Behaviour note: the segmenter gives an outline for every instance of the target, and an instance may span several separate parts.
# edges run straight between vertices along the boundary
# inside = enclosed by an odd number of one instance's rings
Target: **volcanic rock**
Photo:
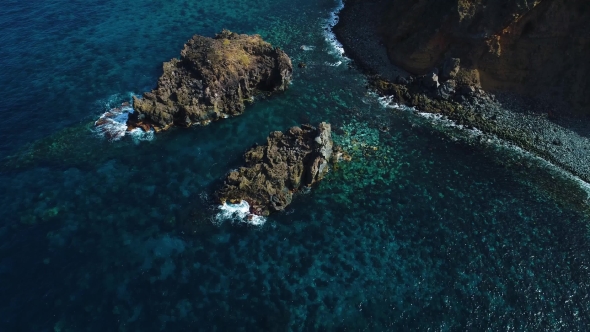
[[[222,188],[217,191],[216,195],[220,202],[238,203],[243,200],[250,204],[251,213],[259,215],[267,215],[271,212],[284,210],[286,206],[291,203],[294,193],[304,188],[309,187],[321,180],[328,171],[328,163],[332,157],[333,147],[330,124],[320,123],[318,128],[308,125],[293,127],[284,132],[277,131],[273,132],[268,136],[266,145],[256,146],[245,153],[244,157],[246,165],[229,173]]]
[[[459,84],[480,86],[487,91],[510,91],[532,96],[551,96],[551,100],[566,101],[571,107],[563,108],[580,115],[590,115],[590,94],[586,93],[590,88],[590,4],[588,0],[516,0],[512,1],[496,0],[479,1],[459,0],[402,0],[392,1],[382,0],[386,8],[375,13],[373,20],[380,22],[379,35],[387,49],[389,57],[393,63],[416,75],[428,74],[433,67],[445,62],[441,75],[442,79],[455,78]],[[361,0],[347,0],[346,7],[355,2],[368,7],[370,2]]]
[[[446,100],[448,99],[452,96],[455,91],[456,86],[456,82],[453,80],[449,80],[440,85],[436,92],[436,97],[442,99]]]
[[[438,88],[440,85],[438,79],[438,69],[434,67],[431,71],[422,78],[422,82],[426,87],[433,88]]]
[[[443,79],[447,79],[456,77],[460,69],[460,59],[458,58],[447,58],[444,63],[443,66],[442,75],[441,75]]]
[[[238,34],[224,30],[213,38],[196,35],[184,45],[180,59],[173,59],[163,64],[163,73],[158,82],[157,88],[144,94],[142,98],[133,97],[134,114],[130,116],[129,123],[148,122],[157,130],[166,129],[173,125],[189,126],[193,124],[205,124],[218,119],[238,115],[244,112],[245,102],[251,100],[253,96],[262,93],[271,93],[287,89],[292,77],[292,65],[288,56],[281,49],[273,47],[258,35]]]

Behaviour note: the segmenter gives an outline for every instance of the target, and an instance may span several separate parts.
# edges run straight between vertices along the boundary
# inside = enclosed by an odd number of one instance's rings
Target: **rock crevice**
[[[566,101],[570,107],[562,107],[564,112],[570,108],[577,115],[590,115],[590,95],[584,92],[590,88],[588,76],[590,72],[590,3],[586,0],[527,0],[505,1],[496,0],[478,1],[456,0],[399,0],[388,2],[385,9],[376,15],[381,17],[379,33],[393,63],[416,75],[424,75],[449,58],[460,59],[461,67],[458,74],[464,71],[475,78],[486,91],[509,91],[537,97],[551,96],[551,100]],[[346,4],[355,3],[363,5],[359,0],[348,0]]]

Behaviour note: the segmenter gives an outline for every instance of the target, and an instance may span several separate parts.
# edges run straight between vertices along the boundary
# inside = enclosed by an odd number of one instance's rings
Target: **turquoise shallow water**
[[[457,139],[453,130],[442,131],[412,113],[383,108],[376,97],[367,92],[365,79],[326,40],[325,26],[336,1],[95,1],[10,1],[0,12],[0,90],[3,94],[0,153],[9,157],[0,170],[0,331],[113,331],[200,330],[207,331],[464,330],[568,331],[585,330],[590,323],[588,221],[578,204],[586,195],[565,178],[535,160],[495,146]],[[288,52],[295,64],[306,61],[307,69],[296,69],[294,83],[286,93],[258,101],[241,116],[190,129],[173,129],[146,142],[127,137],[111,143],[93,133],[91,123],[103,112],[156,84],[162,62],[178,55],[183,44],[193,33],[212,35],[223,28],[245,33],[257,33]],[[306,122],[332,122],[336,139],[354,158],[334,169],[316,189],[298,196],[285,213],[273,215],[259,228],[219,218],[210,196],[227,171],[238,166],[243,152],[253,144],[262,143],[269,132]]]

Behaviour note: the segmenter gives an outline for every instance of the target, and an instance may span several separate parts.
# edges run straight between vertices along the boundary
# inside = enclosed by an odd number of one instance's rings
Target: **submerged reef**
[[[173,59],[163,64],[163,73],[158,82],[157,89],[144,93],[142,98],[133,97],[134,113],[130,116],[127,124],[131,128],[138,127],[143,129],[152,127],[157,131],[167,129],[173,125],[188,126],[195,124],[205,124],[218,119],[238,115],[244,112],[245,102],[251,100],[256,94],[283,91],[288,87],[292,77],[292,63],[286,53],[279,48],[274,48],[258,35],[239,34],[224,30],[213,38],[196,35],[184,45],[180,59]]]
[[[328,164],[332,158],[337,160],[343,153],[333,147],[330,124],[323,122],[316,127],[309,125],[295,126],[284,132],[274,131],[268,136],[266,145],[255,146],[244,154],[246,166],[230,172],[227,176],[224,184],[221,189],[215,194],[221,203],[229,202],[236,203],[243,201],[249,202],[251,213],[258,215],[267,215],[271,212],[284,210],[291,202],[294,193],[308,187],[320,181],[329,170]]]
[[[91,135],[93,123],[83,123],[77,125],[65,128],[49,136],[24,145],[12,154],[0,158],[0,172],[6,172],[25,169],[42,166],[53,167],[75,167],[86,168],[109,159],[117,157],[121,152],[121,146],[109,146],[107,141],[97,142],[95,136]],[[100,149],[101,153],[97,155],[96,149]],[[88,146],[94,146],[95,149],[89,149]]]

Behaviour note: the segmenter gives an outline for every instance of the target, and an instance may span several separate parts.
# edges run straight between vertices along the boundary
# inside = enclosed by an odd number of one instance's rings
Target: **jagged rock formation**
[[[132,127],[146,128],[146,122],[157,130],[166,129],[173,125],[189,126],[196,123],[205,124],[218,119],[238,115],[244,112],[245,102],[258,93],[282,91],[286,89],[292,77],[292,65],[288,56],[281,49],[273,47],[258,35],[241,35],[225,30],[211,38],[196,35],[184,45],[180,59],[173,59],[163,64],[163,73],[158,82],[157,88],[144,94],[142,98],[134,98],[133,103],[134,112],[127,123]]]
[[[249,202],[252,214],[267,215],[273,211],[280,211],[290,204],[294,193],[303,188],[311,186],[321,180],[328,171],[328,162],[332,159],[333,146],[330,124],[320,123],[318,128],[308,125],[293,127],[285,132],[276,131],[269,134],[266,145],[254,147],[244,154],[247,165],[229,173],[222,188],[216,194],[220,202],[238,203],[243,200]]]
[[[579,114],[590,115],[590,94],[586,93],[590,87],[590,10],[590,3],[586,0],[517,0],[513,1],[495,0],[395,0],[388,3],[388,9],[375,15],[381,15],[380,34],[392,61],[413,74],[418,75],[430,74],[434,67],[442,67],[446,59],[455,58],[460,60],[460,69],[456,73],[459,83],[463,80],[490,90],[511,91],[565,101]],[[359,2],[361,0],[348,0],[346,4]]]

